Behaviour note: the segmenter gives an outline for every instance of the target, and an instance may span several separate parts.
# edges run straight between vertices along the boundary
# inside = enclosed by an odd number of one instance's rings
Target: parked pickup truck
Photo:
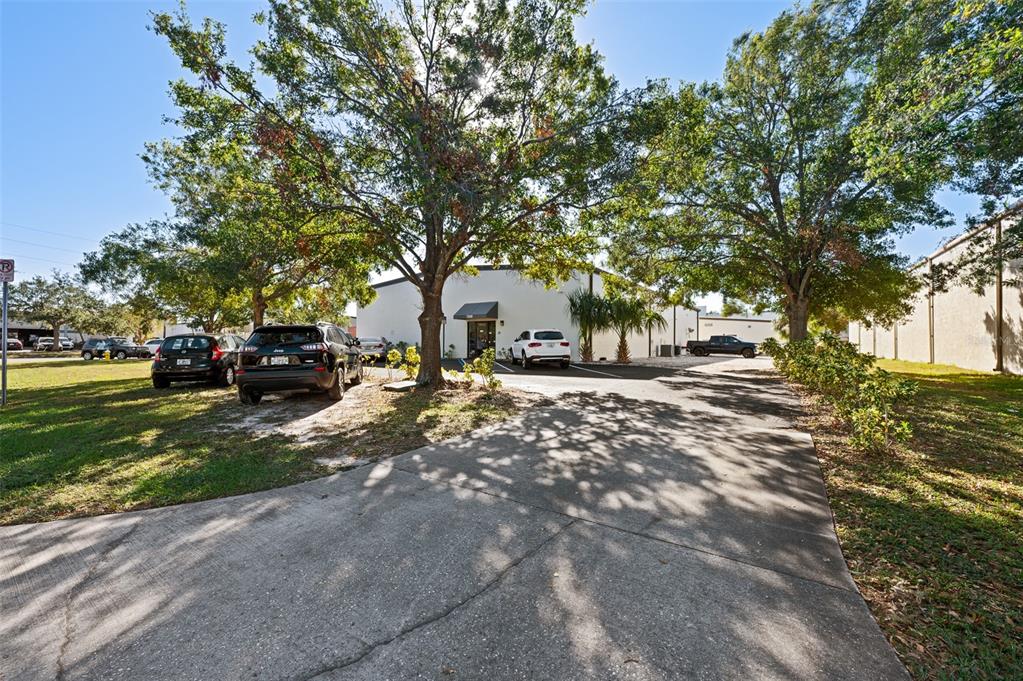
[[[713,353],[722,354],[733,354],[740,355],[746,358],[752,358],[756,356],[756,344],[743,341],[734,336],[726,335],[715,335],[704,341],[688,341],[686,347],[687,351],[694,356],[706,356]]]

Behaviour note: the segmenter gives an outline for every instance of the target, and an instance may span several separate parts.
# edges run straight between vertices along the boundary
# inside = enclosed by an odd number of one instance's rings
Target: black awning
[[[497,319],[498,303],[494,301],[492,302],[485,302],[469,303],[462,305],[454,315],[454,319],[470,320]]]

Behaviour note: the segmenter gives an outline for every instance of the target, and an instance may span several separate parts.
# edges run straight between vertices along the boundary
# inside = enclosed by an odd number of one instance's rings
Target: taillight
[[[564,341],[559,344],[563,347],[569,347],[570,343],[566,341]]]
[[[542,344],[539,342],[530,342],[529,344],[528,342],[528,347],[541,347]]]
[[[217,361],[223,357],[224,353],[222,349],[216,344],[214,344],[212,349],[211,360],[213,361]]]
[[[301,350],[316,352],[316,351],[323,352],[327,351],[327,347],[325,343],[313,343],[309,344],[305,344],[301,346]]]
[[[154,354],[154,361],[159,361],[161,357],[161,347],[157,347],[157,348]]]

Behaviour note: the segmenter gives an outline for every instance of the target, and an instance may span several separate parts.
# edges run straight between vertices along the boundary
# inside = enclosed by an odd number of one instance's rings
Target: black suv
[[[229,386],[235,383],[237,354],[245,342],[241,337],[233,335],[184,334],[167,337],[157,350],[152,364],[151,375],[154,388],[160,389],[168,387],[171,381],[192,381],[203,380],[217,383],[223,386]]]
[[[150,352],[147,347],[138,345],[125,338],[115,337],[106,338],[95,338],[87,340],[83,345],[81,355],[83,359],[90,360],[103,357],[105,352],[109,350],[111,358],[118,359],[125,359],[129,357],[150,358]]]
[[[242,403],[251,405],[258,404],[265,392],[306,389],[326,392],[332,399],[339,400],[343,397],[346,382],[352,385],[360,383],[362,376],[362,361],[358,341],[335,325],[322,323],[313,325],[267,325],[255,329],[240,353],[236,372],[239,397]]]

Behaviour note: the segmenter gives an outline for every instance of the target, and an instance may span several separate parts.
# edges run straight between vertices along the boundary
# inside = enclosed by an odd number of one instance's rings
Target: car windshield
[[[254,332],[246,342],[246,345],[255,346],[280,345],[290,345],[320,342],[322,338],[321,330],[313,327],[301,328],[265,329]]]
[[[382,339],[378,337],[360,337],[360,341],[364,344],[369,343],[374,344],[382,342]]]
[[[538,331],[534,333],[534,338],[537,340],[562,340],[564,337],[561,331]]]
[[[167,339],[162,346],[164,350],[204,350],[210,348],[210,338],[198,336],[194,337],[189,337],[180,337]]]

